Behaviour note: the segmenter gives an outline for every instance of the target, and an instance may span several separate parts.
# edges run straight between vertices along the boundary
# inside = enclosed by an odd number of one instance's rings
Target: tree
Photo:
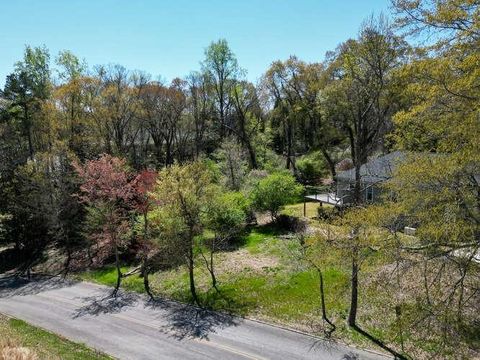
[[[335,122],[330,118],[326,117],[322,108],[321,99],[322,91],[326,84],[325,79],[325,71],[323,65],[318,63],[308,64],[293,56],[287,60],[274,62],[264,75],[263,84],[273,104],[271,115],[272,126],[276,129],[277,142],[280,149],[286,153],[287,169],[291,168],[296,172],[296,160],[297,152],[307,152],[313,149],[319,149],[324,157],[331,175],[335,177],[335,159],[332,153],[336,146],[340,145],[345,137],[335,126]]]
[[[16,62],[14,72],[7,76],[5,87],[3,92],[3,96],[10,101],[11,108],[19,108],[16,116],[20,121],[22,135],[26,137],[28,144],[29,159],[33,160],[35,151],[33,136],[34,121],[37,113],[41,106],[42,102],[49,97],[51,86],[49,63],[50,56],[47,49],[43,47],[32,48],[26,45],[23,61]]]
[[[281,172],[283,173],[275,173],[259,180],[252,190],[252,199],[253,205],[256,210],[269,212],[273,220],[277,220],[280,211],[284,205],[295,202],[302,193],[303,187],[296,183],[295,179],[291,174]]]
[[[120,260],[121,251],[129,241],[130,217],[131,204],[134,194],[131,175],[127,169],[125,160],[107,155],[103,155],[97,160],[90,160],[84,166],[74,162],[74,167],[78,175],[82,180],[79,197],[87,206],[87,219],[89,227],[92,232],[89,237],[96,247],[96,257],[101,260],[106,258],[113,253],[115,257],[115,264],[117,271],[117,282],[112,295],[116,296],[121,284],[122,274]]]
[[[156,184],[157,174],[156,172],[149,170],[144,170],[139,173],[132,182],[132,186],[134,194],[133,201],[133,206],[136,211],[141,217],[143,227],[139,236],[140,246],[139,251],[142,263],[140,271],[144,281],[144,287],[147,294],[153,299],[153,295],[151,291],[149,280],[149,274],[153,267],[150,260],[155,256],[157,250],[151,234],[151,227],[149,223],[148,213],[153,206],[153,200],[150,194]]]
[[[238,65],[237,59],[229,47],[226,39],[221,39],[216,42],[212,42],[205,51],[205,59],[202,64],[203,71],[208,75],[208,79],[212,82],[215,98],[215,104],[219,125],[219,134],[220,140],[223,140],[224,136],[229,133],[228,128],[232,127],[230,115],[232,105],[231,92],[242,72]]]
[[[296,169],[295,161],[296,157],[296,135],[297,123],[295,114],[292,110],[295,105],[295,101],[298,91],[298,83],[293,80],[297,79],[300,71],[297,59],[293,57],[285,62],[277,61],[273,63],[266,73],[263,80],[264,87],[268,92],[273,103],[272,120],[272,128],[278,128],[280,141],[280,150],[285,151],[286,161],[286,169],[292,168],[295,173]]]
[[[479,236],[480,230],[480,208],[478,202],[480,184],[476,178],[479,167],[472,167],[472,163],[463,164],[456,154],[411,154],[398,169],[395,175],[385,186],[387,193],[394,194],[376,209],[375,225],[388,229],[390,236],[390,241],[397,251],[396,258],[399,264],[398,277],[402,276],[401,265],[406,264],[418,277],[413,294],[403,290],[412,287],[407,276],[399,281],[396,289],[399,299],[397,312],[407,330],[415,336],[409,340],[417,344],[428,342],[435,347],[437,355],[454,349],[456,355],[468,354],[468,329],[474,321],[474,317],[478,310],[478,302],[474,299],[473,290],[478,288],[480,275],[474,259],[480,248]],[[405,225],[416,227],[414,243],[401,233]],[[412,352],[420,349],[413,347]],[[409,307],[412,302],[415,306]]]
[[[237,191],[240,189],[247,174],[248,164],[245,159],[246,155],[241,146],[234,138],[226,138],[215,154],[219,164],[220,170],[223,175],[225,185],[228,189]]]
[[[88,87],[87,104],[88,113],[94,121],[97,133],[103,141],[104,152],[110,154],[127,157],[132,154],[140,128],[137,122],[140,115],[140,94],[148,79],[146,75],[140,72],[131,72],[119,65],[106,66],[97,67],[94,79],[90,83]]]
[[[241,81],[233,88],[232,95],[232,99],[235,112],[235,128],[231,129],[239,140],[243,145],[248,153],[250,168],[255,170],[258,166],[257,155],[256,156],[255,142],[256,138],[264,125],[262,117],[262,110],[255,86],[249,82]]]
[[[362,192],[362,181],[360,171],[361,166],[367,162],[368,156],[380,147],[384,134],[388,131],[391,118],[395,109],[395,101],[392,97],[392,71],[402,65],[404,48],[403,41],[394,35],[385,18],[381,17],[377,20],[372,18],[362,26],[358,40],[350,40],[340,46],[337,57],[331,66],[336,68],[334,73],[338,74],[339,80],[335,82],[325,90],[327,96],[333,98],[332,102],[340,106],[333,107],[333,111],[340,115],[343,122],[341,125],[348,137],[355,171],[354,198],[355,205],[359,206],[363,203]],[[353,246],[352,258],[351,295],[351,303],[348,321],[349,325],[355,328],[358,304],[358,272],[359,272],[357,247]],[[351,237],[355,243],[355,231]]]
[[[480,5],[476,2],[456,0],[434,1],[424,0],[420,1],[401,0],[392,2],[397,12],[396,24],[407,36],[422,36],[435,35],[429,42],[417,44],[416,57],[397,74],[408,83],[403,89],[402,95],[410,100],[410,106],[395,114],[393,119],[396,128],[392,138],[397,148],[413,152],[385,188],[395,196],[381,207],[379,219],[385,224],[391,218],[402,218],[404,223],[416,227],[416,242],[408,245],[400,236],[398,246],[405,256],[409,255],[418,261],[411,266],[420,273],[413,314],[408,306],[402,306],[403,318],[416,334],[415,343],[430,343],[439,352],[437,356],[443,356],[442,352],[454,351],[455,355],[469,357],[468,330],[474,321],[471,316],[478,313],[478,301],[473,300],[471,290],[478,288],[478,267],[473,264],[473,258],[478,251],[480,230],[478,197],[480,186],[478,179],[480,164],[480,125],[478,121],[480,92],[479,73],[480,56],[478,50],[480,42],[479,23]],[[408,323],[410,317],[423,319],[413,323]]]
[[[300,228],[295,229],[297,233],[297,237],[300,244],[300,251],[301,259],[309,264],[317,272],[319,281],[318,285],[320,297],[320,302],[323,321],[328,324],[328,329],[323,330],[328,338],[329,338],[336,329],[336,325],[327,317],[327,308],[325,300],[325,293],[324,274],[322,268],[322,264],[318,263],[319,254],[329,251],[325,247],[331,246],[331,243],[322,239],[321,241],[317,241],[310,239],[307,242],[306,235],[306,226],[304,224],[299,226]]]
[[[187,104],[190,114],[193,118],[194,125],[195,151],[195,160],[199,157],[200,153],[204,151],[208,151],[211,146],[212,136],[211,132],[212,128],[212,120],[214,116],[214,101],[211,95],[211,90],[212,84],[210,83],[208,74],[200,72],[192,72],[187,78],[187,91],[188,95],[187,100]]]
[[[174,156],[176,136],[180,121],[186,106],[186,99],[179,79],[173,81],[171,85],[167,87],[157,83],[150,83],[142,89],[141,95],[146,127],[154,143],[157,160],[158,164],[172,165],[174,161]]]
[[[87,92],[86,90],[91,83],[91,78],[86,76],[87,67],[86,63],[80,61],[75,55],[68,51],[61,51],[55,60],[59,67],[58,74],[62,83],[55,87],[52,94],[56,106],[55,110],[59,113],[60,120],[59,120],[61,136],[67,141],[69,146],[82,161],[91,155],[95,142],[90,129],[93,125],[87,114]]]
[[[6,230],[5,227],[5,222],[11,219],[11,216],[8,214],[0,214],[0,243],[3,242]]]
[[[160,235],[160,241],[171,243],[180,250],[188,269],[190,291],[194,302],[199,305],[199,301],[195,284],[194,267],[196,248],[196,238],[201,234],[203,229],[202,216],[212,196],[211,191],[211,176],[206,166],[200,162],[193,162],[182,165],[173,165],[160,171],[156,186],[153,192],[153,196],[157,203],[155,211]]]
[[[216,251],[230,239],[240,232],[246,221],[250,205],[249,201],[241,192],[224,192],[220,187],[214,190],[213,200],[209,202],[204,218],[205,226],[209,229],[214,231],[214,236],[207,244],[210,250],[210,255],[208,260],[201,251],[202,257],[211,276],[212,281],[212,285],[218,292],[217,281],[214,266],[214,255]]]
[[[77,160],[75,156],[64,143],[59,143],[48,153],[41,154],[41,159],[47,164],[46,171],[50,185],[48,189],[49,201],[47,210],[50,241],[54,242],[57,248],[62,250],[66,254],[66,259],[64,265],[64,276],[66,276],[70,270],[71,262],[75,259],[75,255],[81,254],[88,243],[82,233],[82,226],[85,215],[84,205],[79,203],[74,194],[78,193],[80,184],[73,167],[72,162]]]

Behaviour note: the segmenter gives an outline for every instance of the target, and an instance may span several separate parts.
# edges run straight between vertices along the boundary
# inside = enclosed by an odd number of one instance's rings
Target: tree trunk
[[[251,169],[257,169],[258,167],[257,158],[256,160],[256,155],[255,151],[253,147],[249,141],[246,141],[246,144],[247,150],[249,154],[250,165]]]
[[[335,163],[331,157],[328,153],[324,148],[322,148],[320,149],[324,157],[327,162],[332,178],[333,179],[335,179],[336,176]]]
[[[149,280],[149,274],[148,259],[145,255],[143,262],[141,272],[143,278],[143,282],[145,291],[151,300],[154,301],[155,299],[151,291]]]
[[[166,141],[166,148],[165,165],[168,167],[173,164],[172,153],[172,145],[170,141]]]
[[[190,290],[192,297],[193,300],[195,304],[200,305],[198,297],[196,291],[194,275],[194,264],[193,243],[193,239],[191,236],[188,258],[189,278]]]
[[[214,270],[214,260],[213,258],[215,250],[215,240],[213,240],[212,246],[210,254],[210,262],[209,271],[211,275],[212,283],[213,288],[218,292],[219,292],[219,290],[217,286],[217,281]]]
[[[115,256],[117,275],[117,280],[115,288],[113,292],[112,293],[112,297],[116,297],[120,287],[121,283],[122,275],[120,265],[119,253],[118,246],[115,246]]]
[[[354,204],[358,206],[362,203],[361,179],[361,172],[360,174],[361,162],[356,160],[355,165],[355,174],[354,195]]]
[[[351,301],[348,319],[348,325],[352,327],[356,327],[356,323],[358,304],[358,273],[359,269],[358,262],[358,250],[355,248],[352,255],[352,263],[351,286]]]
[[[28,110],[27,105],[25,105],[24,110],[25,123],[27,135],[28,144],[29,148],[29,156],[32,161],[34,157],[34,151],[32,138],[30,120],[29,122],[28,114]]]

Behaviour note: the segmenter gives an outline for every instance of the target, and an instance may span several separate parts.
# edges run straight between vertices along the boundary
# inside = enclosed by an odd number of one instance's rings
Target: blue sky
[[[53,59],[60,50],[67,49],[86,60],[89,65],[112,63],[119,63],[130,69],[140,69],[169,80],[177,76],[184,76],[192,70],[198,69],[205,48],[212,41],[221,38],[227,39],[241,66],[248,71],[248,80],[254,81],[264,72],[272,61],[286,58],[293,54],[307,61],[322,61],[326,51],[335,49],[337,44],[356,35],[361,22],[372,13],[388,12],[389,0],[178,0],[28,0],[5,1],[0,2],[0,23],[2,28],[0,40],[0,86],[4,86],[5,76],[12,71],[14,63],[21,59],[25,43],[33,46],[47,45]]]

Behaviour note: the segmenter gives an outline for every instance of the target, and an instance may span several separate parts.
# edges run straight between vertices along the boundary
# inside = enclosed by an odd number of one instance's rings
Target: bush
[[[295,202],[302,193],[303,189],[303,186],[299,185],[291,174],[284,172],[280,173],[274,173],[258,181],[254,187],[251,195],[254,208],[259,211],[268,211],[271,215],[273,219],[277,219],[279,211],[286,205]]]
[[[284,214],[280,214],[277,218],[275,223],[279,229],[284,230],[290,232],[303,232],[307,229],[307,224],[305,220],[297,217]]]
[[[238,233],[245,224],[250,206],[249,200],[240,192],[222,192],[220,188],[218,192],[212,199],[205,214],[206,218],[205,220],[208,228],[214,231],[219,236],[226,239]]]
[[[318,219],[326,221],[330,221],[335,219],[338,216],[338,212],[337,208],[333,207],[319,206],[317,210],[318,215]]]
[[[300,181],[304,184],[315,184],[319,182],[319,179],[326,175],[328,170],[322,157],[319,152],[315,152],[308,155],[306,155],[297,160],[296,166],[297,168],[299,181]]]

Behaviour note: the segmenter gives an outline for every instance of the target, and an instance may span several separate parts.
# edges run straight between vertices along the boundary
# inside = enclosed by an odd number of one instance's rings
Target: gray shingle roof
[[[363,182],[372,183],[380,182],[391,178],[393,172],[397,164],[405,160],[406,156],[406,153],[401,151],[397,151],[378,157],[369,161],[365,164],[361,166],[360,173]],[[336,180],[342,180],[351,182],[355,181],[355,169],[348,170],[337,173]]]

